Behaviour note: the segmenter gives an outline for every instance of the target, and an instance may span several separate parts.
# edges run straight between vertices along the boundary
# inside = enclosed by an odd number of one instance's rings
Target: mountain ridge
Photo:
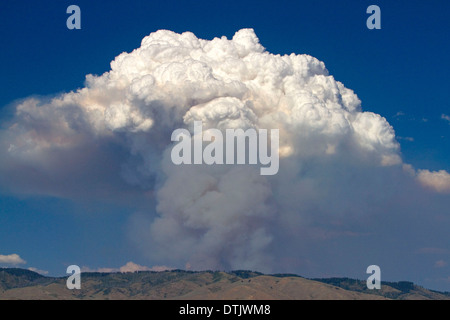
[[[390,282],[382,282],[382,290],[369,290],[366,286],[365,281],[347,278],[322,278],[310,279],[294,274],[265,274],[258,272],[246,270],[237,270],[228,272],[218,271],[196,271],[174,270],[158,272],[154,271],[140,271],[132,273],[109,273],[87,272],[81,274],[82,290],[67,290],[66,285],[66,277],[48,277],[29,270],[14,268],[0,268],[0,300],[13,300],[17,299],[36,300],[190,300],[347,300],[377,300],[381,299],[412,300],[424,299],[437,300],[450,299],[450,293],[429,290],[408,281]]]

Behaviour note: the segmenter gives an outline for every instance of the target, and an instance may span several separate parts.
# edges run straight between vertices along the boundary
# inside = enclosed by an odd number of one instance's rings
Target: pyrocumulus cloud
[[[153,261],[196,269],[219,268],[225,269],[248,268],[269,271],[281,264],[297,265],[288,257],[301,249],[305,239],[327,239],[340,236],[353,237],[363,233],[346,229],[374,214],[404,186],[419,188],[422,184],[439,192],[449,192],[448,172],[417,171],[403,162],[394,130],[383,116],[363,110],[356,94],[331,76],[322,61],[305,54],[275,55],[266,51],[252,29],[242,29],[229,40],[225,37],[203,40],[188,32],[180,34],[165,30],[155,32],[144,38],[140,47],[130,53],[122,53],[111,62],[111,70],[100,76],[87,75],[85,88],[51,98],[31,97],[18,103],[8,127],[0,132],[0,146],[4,155],[0,161],[1,184],[16,192],[72,197],[92,196],[103,197],[126,193],[139,193],[154,198],[157,213],[140,213],[133,217],[130,227],[134,238]],[[170,160],[171,134],[177,127],[192,130],[193,121],[202,121],[204,128],[280,129],[280,171],[273,177],[260,176],[258,168],[250,165],[230,166],[208,166],[204,165],[174,166]]]

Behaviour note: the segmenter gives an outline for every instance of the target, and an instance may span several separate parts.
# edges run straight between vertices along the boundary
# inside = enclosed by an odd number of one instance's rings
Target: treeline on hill
[[[407,281],[392,282],[384,281],[381,282],[381,290],[371,290],[367,288],[366,280],[351,279],[343,277],[344,278],[314,278],[310,280],[317,281],[328,284],[348,290],[378,295],[388,298],[393,299],[401,299],[403,295],[418,293],[425,296],[430,296],[427,292],[433,293],[437,293],[446,295],[450,297],[450,292],[442,292],[431,290],[426,289],[411,282]],[[383,289],[387,287],[387,290]]]
[[[254,278],[261,276],[280,278],[300,278],[319,282],[341,288],[345,290],[367,294],[376,295],[392,299],[426,298],[435,299],[444,296],[450,297],[450,293],[428,290],[411,282],[406,281],[392,282],[382,282],[382,290],[368,290],[365,280],[361,280],[346,278],[318,278],[308,279],[295,274],[278,274],[266,275],[257,271],[245,270],[236,270],[228,272],[220,271],[189,271],[176,269],[162,272],[150,271],[140,271],[132,273],[104,273],[90,272],[82,273],[83,281],[91,296],[100,293],[106,295],[117,290],[129,297],[150,292],[156,288],[164,288],[168,286],[174,286],[180,291],[212,285],[219,282],[232,284],[245,279],[249,282]],[[45,286],[51,284],[57,284],[64,288],[67,277],[48,277],[29,270],[14,268],[0,268],[0,292],[16,288],[22,288],[36,286]],[[74,295],[79,298],[83,298],[87,293],[82,290]]]

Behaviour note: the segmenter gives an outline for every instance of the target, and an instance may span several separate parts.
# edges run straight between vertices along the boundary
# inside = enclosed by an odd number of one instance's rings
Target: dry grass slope
[[[349,279],[327,279],[311,280],[296,276],[277,276],[245,271],[240,271],[228,273],[222,272],[195,272],[179,271],[124,273],[82,273],[82,290],[67,290],[64,278],[51,278],[45,277],[19,269],[0,269],[0,299],[52,300],[56,299],[71,300],[76,299],[103,300],[258,300],[375,300],[392,298],[399,299],[450,299],[449,295],[435,292],[413,285],[408,285],[408,292],[402,292],[403,287],[397,283],[390,285],[383,285],[383,289],[379,291],[369,291],[361,287],[361,281]]]

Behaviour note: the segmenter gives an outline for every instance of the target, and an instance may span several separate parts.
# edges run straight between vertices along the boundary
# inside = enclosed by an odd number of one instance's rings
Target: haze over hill
[[[152,300],[156,299],[175,300],[286,300],[343,300],[416,299],[450,299],[450,294],[428,290],[409,282],[382,282],[382,290],[368,290],[364,281],[345,278],[315,279],[308,279],[295,275],[266,275],[256,272],[247,271],[215,272],[211,271],[195,272],[178,270],[158,272],[112,273],[82,273],[82,290],[67,290],[66,285],[66,278],[46,277],[32,271],[21,269],[0,269],[0,300],[18,299],[37,300],[49,299],[80,300]]]

